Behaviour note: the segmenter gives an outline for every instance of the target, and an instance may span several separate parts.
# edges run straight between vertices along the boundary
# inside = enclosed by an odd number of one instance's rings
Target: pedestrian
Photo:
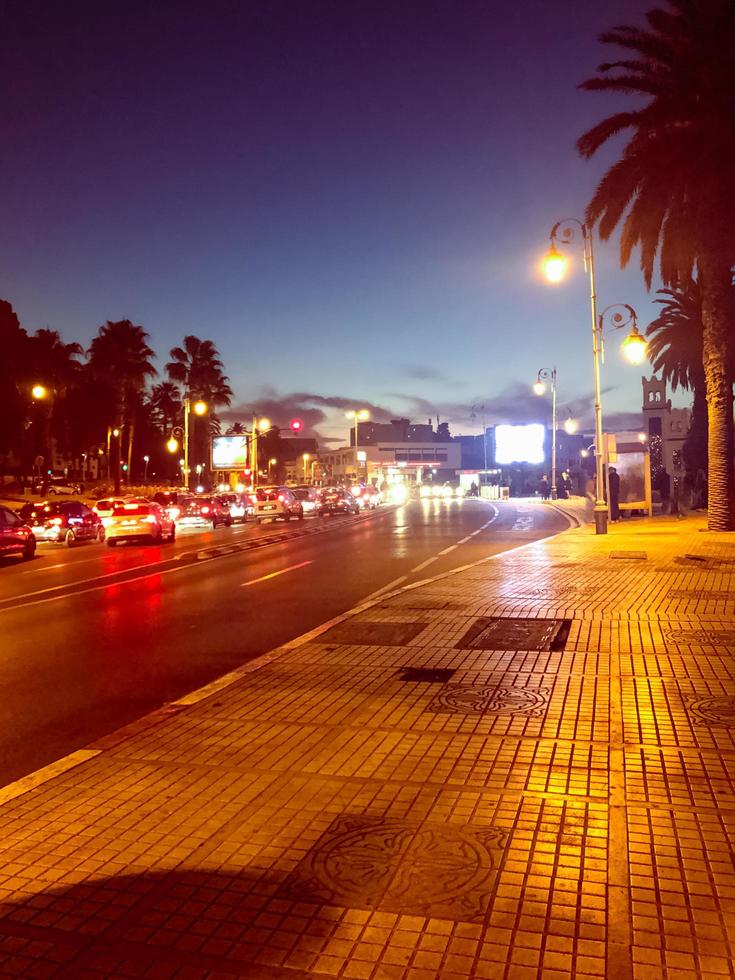
[[[550,493],[550,488],[548,478],[546,474],[543,474],[540,483],[540,492],[543,500],[548,500]]]
[[[615,467],[610,467],[608,475],[610,514],[611,521],[615,522],[620,519],[619,498],[620,478]]]
[[[469,495],[473,497],[478,497],[478,486],[474,479],[471,483],[470,488]]]

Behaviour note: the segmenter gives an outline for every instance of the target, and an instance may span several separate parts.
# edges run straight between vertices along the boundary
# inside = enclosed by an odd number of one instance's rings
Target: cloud
[[[410,379],[422,381],[435,381],[450,384],[456,383],[444,372],[434,367],[421,364],[409,364],[405,363],[400,366],[403,374]]]

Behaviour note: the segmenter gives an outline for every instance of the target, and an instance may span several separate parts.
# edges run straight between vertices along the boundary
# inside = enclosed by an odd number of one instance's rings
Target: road
[[[93,543],[72,549],[42,545],[32,563],[5,562],[0,569],[0,786],[42,767],[347,610],[377,592],[408,584],[565,529],[569,523],[556,510],[537,504],[468,500],[419,501],[383,508],[357,518],[310,519],[298,524],[234,528],[180,535],[175,545],[107,548]],[[262,546],[225,554],[229,548],[245,548],[262,540]],[[288,536],[274,542],[274,534]]]

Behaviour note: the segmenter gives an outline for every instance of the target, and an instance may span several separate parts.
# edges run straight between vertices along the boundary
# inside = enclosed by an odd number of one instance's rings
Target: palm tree
[[[149,334],[140,325],[134,325],[130,320],[108,321],[99,328],[98,335],[93,339],[88,352],[91,370],[98,381],[114,392],[116,411],[115,418],[107,420],[109,424],[116,423],[126,427],[128,438],[128,479],[132,463],[135,413],[148,380],[157,373],[152,363],[154,352],[148,345]],[[115,491],[119,492],[120,476],[118,459],[114,465]]]
[[[219,422],[215,408],[230,405],[232,398],[232,392],[225,374],[218,350],[212,341],[200,339],[192,335],[186,335],[182,347],[175,347],[170,352],[171,361],[166,364],[166,371],[170,379],[180,385],[184,393],[193,399],[203,399],[210,408],[208,424],[192,415],[192,437],[195,459],[208,460],[207,444],[210,435],[219,433]]]
[[[703,357],[709,418],[709,527],[713,530],[735,530],[735,497],[732,478],[733,448],[732,388],[728,354],[728,336],[732,307],[732,268],[735,261],[735,224],[733,208],[735,175],[735,5],[731,0],[669,0],[669,9],[656,8],[648,13],[646,30],[623,25],[601,35],[600,42],[621,47],[633,56],[599,66],[599,75],[581,84],[583,89],[646,97],[645,104],[631,111],[614,113],[584,134],[577,143],[582,156],[589,158],[614,135],[633,130],[622,154],[603,177],[587,209],[587,219],[606,240],[621,222],[620,263],[625,267],[634,248],[640,244],[641,267],[649,289],[657,259],[665,286],[689,279],[696,267],[702,300]]]
[[[184,392],[193,398],[203,399],[213,408],[230,405],[232,397],[232,391],[228,383],[229,379],[224,375],[223,366],[218,350],[212,341],[200,339],[192,335],[184,336],[183,347],[175,347],[170,352],[171,361],[166,364],[166,371],[170,379],[180,385]]]
[[[158,384],[153,387],[150,394],[149,405],[154,423],[158,425],[163,435],[167,435],[180,417],[182,412],[182,403],[179,389],[170,380]]]
[[[30,367],[32,383],[40,383],[51,390],[53,394],[43,409],[43,454],[49,454],[48,465],[53,457],[50,434],[67,451],[71,445],[68,421],[67,400],[68,392],[80,378],[83,366],[79,359],[85,352],[79,343],[64,343],[58,331],[41,327],[28,340],[28,363]]]
[[[698,282],[692,278],[685,283],[669,289],[658,290],[656,303],[662,306],[661,312],[649,325],[646,331],[650,360],[654,371],[661,373],[675,391],[680,387],[693,393],[692,414],[689,429],[683,450],[689,481],[692,482],[698,470],[707,468],[706,451],[708,422],[703,361],[703,329],[701,309],[701,294]]]

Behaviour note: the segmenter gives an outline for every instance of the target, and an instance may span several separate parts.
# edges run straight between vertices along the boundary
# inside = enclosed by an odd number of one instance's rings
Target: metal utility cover
[[[570,620],[558,619],[525,618],[480,617],[456,644],[456,648],[463,648],[493,650],[522,650],[545,651],[562,649],[569,631]]]
[[[613,551],[608,554],[611,559],[630,560],[642,561],[647,559],[647,552],[643,551],[634,551]]]
[[[448,682],[456,672],[456,669],[440,668],[405,667],[401,669],[401,680],[411,682],[442,684]]]
[[[382,623],[354,620],[338,624],[320,636],[320,642],[327,643],[336,643],[344,645],[370,645],[405,646],[428,626],[426,622]]]

